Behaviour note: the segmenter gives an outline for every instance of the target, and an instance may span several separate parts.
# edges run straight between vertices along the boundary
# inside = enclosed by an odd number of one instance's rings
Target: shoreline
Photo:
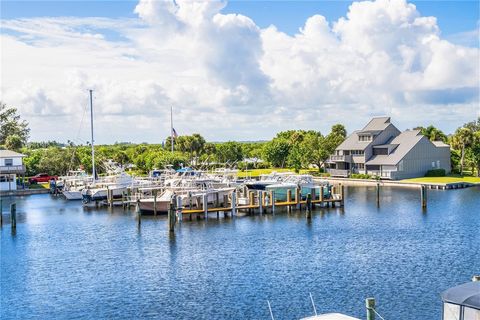
[[[325,180],[332,183],[340,183],[346,186],[376,186],[378,182],[382,186],[391,186],[409,188],[418,188],[422,186],[425,186],[430,189],[439,189],[443,190],[460,189],[476,186],[479,185],[474,183],[466,182],[436,183],[428,182],[410,182],[394,181],[386,180],[364,179],[341,178],[331,177],[323,177],[321,178],[314,178],[314,180]]]

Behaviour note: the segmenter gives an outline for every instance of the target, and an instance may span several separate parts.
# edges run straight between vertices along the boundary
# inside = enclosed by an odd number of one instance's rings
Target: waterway
[[[183,221],[174,234],[168,234],[166,217],[144,219],[138,227],[134,212],[121,209],[83,209],[80,202],[70,202],[47,195],[3,199],[4,222],[1,232],[1,319],[270,319],[267,300],[270,301],[275,319],[297,319],[314,314],[308,293],[313,295],[318,313],[335,311],[365,319],[364,299],[368,297],[376,297],[379,312],[386,320],[417,319],[441,319],[440,293],[449,287],[469,281],[474,274],[480,274],[480,188],[457,190],[428,190],[428,210],[421,209],[419,190],[384,187],[381,193],[380,209],[376,207],[375,189],[371,187],[348,187],[345,208],[316,209],[310,222],[303,213],[278,211],[274,214],[217,219],[213,214],[208,221]],[[7,209],[11,201],[16,201],[18,214],[16,233],[11,231]]]

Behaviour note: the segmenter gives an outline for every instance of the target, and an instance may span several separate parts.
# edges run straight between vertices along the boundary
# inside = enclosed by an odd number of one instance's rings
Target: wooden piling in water
[[[300,188],[297,187],[295,190],[295,195],[296,209],[301,210],[301,202],[300,204],[301,198],[301,192]]]
[[[168,213],[168,224],[169,232],[174,232],[175,222],[176,218],[175,217],[175,207],[176,197],[174,194],[171,198]]]
[[[183,219],[183,202],[181,197],[179,196],[177,197],[176,198],[176,218],[178,222],[181,222]]]
[[[322,207],[323,206],[324,196],[324,188],[322,185],[320,188],[320,193],[319,198],[321,202]]]
[[[235,190],[234,190],[231,197],[232,199],[231,212],[232,218],[236,216],[237,214],[237,194]]]
[[[16,217],[16,203],[12,203],[10,207],[11,223],[11,227],[12,229],[16,229],[17,220]]]
[[[292,191],[293,190],[289,189],[287,191],[287,203],[289,203],[289,205],[287,205],[287,212],[290,213],[291,211],[291,207],[290,203],[292,202]]]
[[[312,213],[312,197],[311,193],[309,193],[307,194],[306,203],[306,215],[307,219],[311,219]]]
[[[208,220],[208,195],[209,194],[205,193],[202,198],[203,198],[202,204],[203,206],[204,216],[205,220]]]
[[[421,185],[420,192],[421,190],[421,204],[423,209],[426,209],[427,207],[427,189],[425,185]]]
[[[0,227],[4,226],[3,225],[3,199],[0,198]]]
[[[140,200],[138,199],[137,199],[135,211],[137,215],[138,225],[142,224],[141,223],[141,216],[142,216],[139,204]]]
[[[275,191],[272,190],[271,193],[272,209],[272,214],[275,214]]]
[[[376,201],[377,207],[380,207],[380,184],[381,183],[377,182],[376,187]]]
[[[154,216],[158,215],[157,214],[157,196],[158,192],[155,188],[155,190],[153,190],[153,199],[154,201],[153,206]]]
[[[263,214],[263,203],[264,205],[263,196],[263,191],[259,190],[258,193],[259,210],[259,213],[262,214]]]
[[[344,196],[345,194],[344,189],[344,185],[340,185],[341,191],[341,201],[340,203],[341,207],[344,207]]]
[[[374,310],[375,306],[375,299],[373,298],[367,298],[366,301],[367,320],[375,320],[375,314]]]

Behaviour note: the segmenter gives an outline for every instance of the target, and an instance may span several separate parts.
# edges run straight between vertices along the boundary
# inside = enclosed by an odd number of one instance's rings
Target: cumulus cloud
[[[305,128],[326,131],[333,123],[344,122],[351,131],[360,126],[372,115],[388,114],[398,118],[398,122],[405,127],[434,123],[448,131],[475,116],[479,101],[479,49],[451,43],[442,38],[435,17],[422,17],[414,5],[402,0],[383,0],[354,2],[345,16],[336,21],[327,21],[320,13],[307,19],[303,27],[294,35],[285,34],[273,25],[262,30],[248,17],[238,14],[223,14],[222,9],[228,4],[224,1],[174,1],[140,0],[135,9],[138,18],[121,19],[97,18],[39,18],[4,20],[1,33],[2,53],[2,100],[18,107],[22,115],[32,123],[32,137],[40,139],[58,139],[59,131],[66,141],[88,101],[87,89],[94,88],[96,120],[105,131],[99,133],[98,141],[109,142],[119,140],[158,141],[168,133],[168,111],[173,104],[176,111],[175,122],[181,133],[199,132],[212,140],[269,138],[278,130],[290,128]],[[49,117],[56,120],[60,115],[63,120],[53,129],[46,128],[39,119]]]

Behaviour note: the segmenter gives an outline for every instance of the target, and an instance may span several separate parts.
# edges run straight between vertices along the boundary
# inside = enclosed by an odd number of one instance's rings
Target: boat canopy
[[[458,305],[472,308],[480,310],[480,281],[473,281],[475,282],[470,282],[450,288],[445,291],[441,295],[442,299],[444,302]]]
[[[184,167],[186,168],[182,168],[175,171],[177,172],[189,172],[193,171],[193,169],[189,167]]]

